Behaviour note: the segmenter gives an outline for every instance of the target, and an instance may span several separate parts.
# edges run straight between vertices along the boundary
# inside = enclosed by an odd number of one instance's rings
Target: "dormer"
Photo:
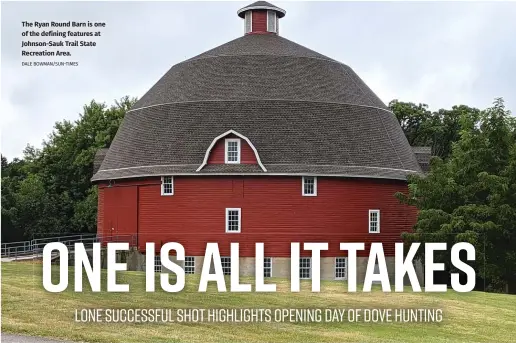
[[[242,164],[259,166],[262,171],[267,171],[261,162],[260,158],[256,149],[249,139],[243,135],[233,130],[230,130],[214,138],[211,144],[206,151],[204,160],[200,167],[196,170],[198,171],[202,170],[205,165],[218,164],[235,165]]]
[[[279,19],[285,16],[286,12],[282,9],[264,1],[258,1],[241,9],[237,12],[238,16],[244,19],[244,34],[279,34]]]

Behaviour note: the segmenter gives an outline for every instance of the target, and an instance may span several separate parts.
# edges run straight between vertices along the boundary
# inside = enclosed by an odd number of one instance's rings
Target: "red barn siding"
[[[331,178],[318,177],[318,197],[302,197],[301,192],[301,177],[243,177],[174,177],[175,188],[173,196],[160,196],[160,178],[141,181],[122,181],[110,188],[104,188],[105,226],[108,225],[108,218],[122,219],[123,229],[117,221],[118,232],[139,233],[139,248],[144,251],[146,241],[155,241],[158,247],[168,241],[179,242],[184,245],[187,255],[204,255],[206,242],[218,242],[222,256],[229,256],[229,242],[239,242],[241,256],[254,256],[254,242],[265,242],[265,255],[276,257],[290,257],[290,242],[329,242],[329,251],[323,252],[323,256],[334,256],[343,254],[339,250],[339,242],[366,242],[366,249],[371,242],[383,242],[386,254],[394,255],[394,242],[401,242],[400,233],[410,230],[416,219],[416,209],[399,203],[394,194],[398,191],[406,191],[406,184],[398,181]],[[225,233],[225,211],[227,207],[242,208],[242,233]],[[368,234],[368,209],[381,209],[381,232],[377,234]]]
[[[238,136],[231,134],[218,140],[212,149],[209,156],[208,160],[208,164],[225,164],[225,139],[230,138],[239,138]],[[241,149],[241,164],[257,164],[257,160],[254,151],[245,139],[240,139]]]
[[[253,10],[252,13],[252,29],[251,33],[263,33],[267,32],[267,11],[265,10]]]
[[[99,184],[98,189],[98,201],[97,222],[97,231],[99,234],[103,234],[104,222],[104,191]]]
[[[137,200],[137,196],[138,186],[122,186],[116,185],[112,187],[104,187],[102,190],[104,194],[104,205],[103,234],[108,236],[113,235],[133,235],[137,233],[137,217],[138,213]]]

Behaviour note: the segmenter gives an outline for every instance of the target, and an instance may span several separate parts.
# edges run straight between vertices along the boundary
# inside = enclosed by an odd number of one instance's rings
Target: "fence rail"
[[[137,242],[137,238],[136,235],[109,235],[87,234],[76,234],[72,235],[68,235],[35,239],[26,241],[7,243],[2,243],[0,250],[2,258],[17,258],[41,255],[46,244],[54,242],[60,242],[67,246],[68,250],[73,252],[76,243],[83,243],[87,248],[93,246],[93,243],[100,243],[103,245],[112,242],[125,242],[129,243],[129,246],[136,246]]]

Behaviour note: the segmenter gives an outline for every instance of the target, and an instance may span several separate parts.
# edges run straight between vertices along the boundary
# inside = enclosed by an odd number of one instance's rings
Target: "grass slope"
[[[145,293],[145,274],[141,272],[123,272],[118,281],[130,283],[130,293],[93,293],[88,290],[82,293],[73,292],[73,270],[69,275],[70,289],[61,293],[49,293],[42,288],[42,264],[22,263],[2,263],[2,332],[52,337],[89,342],[132,342],[136,343],[193,342],[415,342],[514,342],[516,329],[516,296],[475,292],[461,294],[450,291],[446,293],[384,293],[377,289],[370,293],[346,293],[344,283],[335,281],[322,282],[321,293],[311,293],[309,282],[302,282],[302,293],[290,293],[288,280],[271,279],[278,284],[278,293],[218,293],[212,288],[206,293],[197,293],[198,276],[187,276],[187,285],[182,292],[173,294],[160,291],[153,293]],[[346,308],[443,308],[444,321],[440,323],[239,323],[144,324],[76,323],[74,319],[75,310],[83,308]],[[105,273],[101,285],[105,290]],[[157,281],[156,288],[160,288]]]

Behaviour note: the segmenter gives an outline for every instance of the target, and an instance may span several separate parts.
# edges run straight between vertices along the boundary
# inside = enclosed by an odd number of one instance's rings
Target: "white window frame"
[[[240,164],[241,162],[241,139],[237,138],[229,138],[225,139],[225,163],[228,164]],[[228,158],[228,146],[229,142],[236,142],[237,144],[237,161],[229,161]]]
[[[162,176],[161,179],[161,196],[170,196],[174,195],[174,177],[172,176]],[[165,178],[167,178],[170,177],[171,181],[170,183],[171,187],[171,193],[165,193]]]
[[[335,260],[334,276],[335,280],[347,280],[348,270],[348,258],[346,257],[336,257]],[[345,262],[345,266],[343,267],[338,267],[337,263],[339,259],[344,259]],[[337,276],[337,271],[341,269],[345,270],[344,271],[344,276]]]
[[[223,272],[223,275],[231,275],[231,257],[229,256],[223,256],[225,257],[221,257],[221,264]],[[225,263],[226,265],[229,263],[229,268],[227,265],[226,268],[228,269],[225,269]],[[226,260],[226,258],[229,262],[225,262]],[[229,272],[227,273],[225,272],[229,270]]]
[[[241,208],[226,208],[225,215],[225,220],[226,224],[225,226],[226,228],[225,232],[228,233],[240,233],[241,231],[241,223],[242,213]],[[229,230],[229,212],[232,211],[238,211],[238,231]]]
[[[302,195],[305,196],[317,196],[317,177],[315,176],[303,176],[302,179]],[[305,193],[305,179],[308,178],[313,178],[314,182],[314,193],[312,194]]]
[[[311,257],[300,257],[299,260],[299,275],[300,279],[311,279],[312,275],[312,262]],[[309,277],[301,277],[301,271],[302,269],[306,271],[307,267],[302,267],[302,262],[300,261],[307,259],[308,259],[309,263],[309,268],[308,266],[309,273]]]
[[[370,209],[368,213],[368,229],[369,233],[375,234],[380,233],[380,210],[378,209]],[[371,214],[373,214],[376,213],[377,217],[376,223],[377,229],[377,231],[372,231],[372,227]]]
[[[193,256],[185,256],[184,267],[185,274],[195,274],[195,257]],[[187,271],[187,268],[192,268],[190,273],[190,270]],[[190,262],[189,259],[193,259],[191,261],[191,263]],[[189,263],[191,264],[186,265]]]
[[[270,257],[264,257],[264,278],[268,278],[272,277],[272,258]],[[266,261],[269,261],[269,267],[266,267]],[[268,271],[269,273],[268,277],[266,273]]]

